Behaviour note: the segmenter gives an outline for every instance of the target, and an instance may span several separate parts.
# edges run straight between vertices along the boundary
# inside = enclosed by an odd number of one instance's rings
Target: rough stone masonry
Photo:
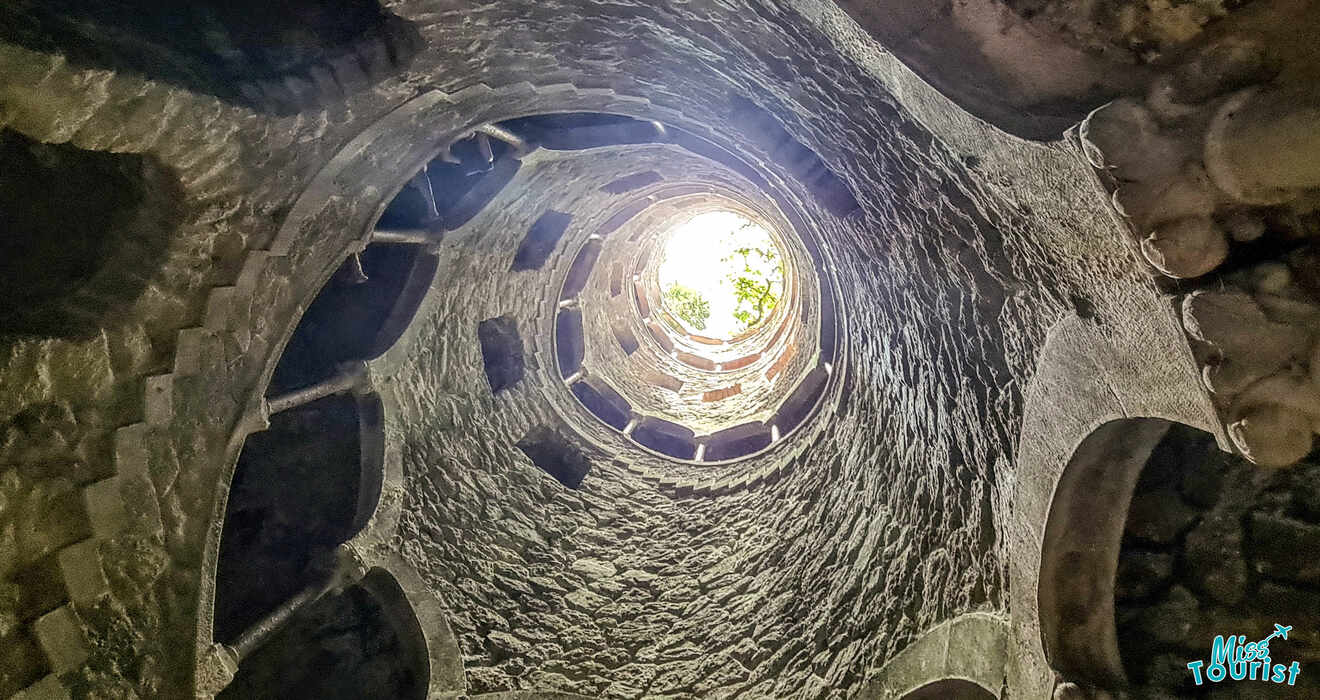
[[[1284,697],[1261,685],[1193,687],[1187,667],[1217,634],[1262,638],[1276,622],[1296,630],[1275,652],[1302,669],[1289,697],[1320,697],[1320,491],[1313,435],[1320,428],[1319,51],[1320,9],[1314,0],[1172,3],[842,0],[616,1],[319,0],[153,3],[13,0],[0,16],[0,698],[1049,698]],[[785,298],[764,324],[727,341],[693,335],[675,321],[655,282],[666,231],[696,212],[728,209],[767,227],[784,252]]]

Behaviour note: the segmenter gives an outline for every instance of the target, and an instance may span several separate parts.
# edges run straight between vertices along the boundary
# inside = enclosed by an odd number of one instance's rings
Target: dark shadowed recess
[[[516,321],[508,315],[481,321],[478,326],[478,338],[481,350],[486,377],[493,393],[497,394],[521,381],[525,372],[524,348],[518,330]]]
[[[1320,455],[1316,454],[1290,469],[1267,473],[1240,457],[1220,451],[1212,435],[1187,426],[1173,425],[1142,466],[1125,522],[1114,590],[1118,646],[1127,675],[1139,697],[1205,698],[1212,685],[1256,686],[1262,697],[1320,697],[1320,679],[1303,670],[1292,687],[1232,681],[1195,687],[1185,663],[1208,657],[1215,635],[1244,634],[1249,642],[1259,641],[1274,631],[1274,623],[1293,626],[1287,640],[1276,638],[1269,643],[1272,662],[1286,664],[1320,658],[1320,493]]]
[[[36,682],[50,671],[45,656],[37,645],[36,641],[26,629],[19,627],[0,637],[0,696],[7,697]]]
[[[593,378],[577,382],[572,387],[572,392],[587,409],[605,423],[619,430],[623,430],[631,419],[631,405],[612,387],[602,380]]]
[[[373,358],[389,348],[407,326],[434,274],[437,263],[435,256],[426,253],[421,246],[372,244],[360,254],[361,276],[342,270],[329,281],[306,311],[287,345],[273,376],[268,394],[280,393],[319,382],[333,375],[342,361]]]
[[[483,174],[471,176],[471,183],[460,197],[456,198],[448,210],[444,210],[443,227],[447,230],[456,229],[469,221],[485,208],[514,177],[521,165],[521,161],[514,158],[501,158],[497,154],[488,171]],[[443,200],[443,195],[439,193],[440,186],[437,182],[437,200]]]
[[[148,156],[90,151],[63,144],[42,144],[6,129],[0,131],[0,269],[0,332],[79,338],[94,334],[141,294],[164,259],[168,243],[181,218],[182,191],[174,175]]]
[[[645,171],[620,178],[601,187],[601,191],[611,194],[620,194],[638,189],[661,181],[664,177],[656,171]]]
[[[377,0],[212,0],[208,2],[168,2],[156,0],[9,0],[0,7],[0,39],[43,52],[64,54],[73,65],[116,70],[174,84],[262,111],[287,114],[318,106],[368,87],[404,68],[424,43],[413,25],[384,10]]]
[[[632,433],[632,437],[636,442],[657,452],[679,459],[694,459],[696,450],[695,435],[691,429],[676,423],[656,418],[647,418],[639,423]]]
[[[244,660],[232,683],[217,697],[229,700],[361,700],[369,698],[396,700],[421,700],[427,696],[427,661],[420,631],[406,606],[395,605],[389,590],[398,587],[388,575],[373,569],[361,583],[324,596],[309,605],[294,620]]]
[[[995,700],[996,696],[979,685],[970,681],[959,679],[943,679],[923,686],[903,696],[900,700]]]
[[[364,458],[362,433],[378,431],[380,427],[360,424],[360,415],[378,422],[373,400],[338,394],[270,417],[271,428],[248,437],[241,453],[228,500],[218,562],[214,635],[217,641],[229,642],[287,599],[324,576],[329,557],[336,546],[352,537],[364,522],[361,505],[365,491],[379,490],[363,472],[371,467]]]
[[[585,343],[582,310],[577,308],[567,308],[559,311],[556,320],[555,349],[561,376],[567,378],[581,369],[585,352]]]
[[[570,299],[577,296],[584,289],[602,250],[602,242],[598,239],[591,239],[579,251],[572,264],[567,275],[561,291],[561,299]]]
[[[590,462],[583,453],[558,432],[546,426],[537,426],[528,432],[516,445],[533,463],[565,486],[575,489],[579,488],[583,480],[590,470]]]
[[[575,150],[624,144],[669,143],[722,164],[747,178],[758,188],[767,189],[768,184],[760,173],[745,161],[703,138],[669,125],[619,115],[598,113],[564,113],[525,117],[501,122],[501,126],[521,135],[534,145],[554,150]],[[744,135],[766,151],[811,193],[828,211],[837,216],[846,216],[857,210],[859,206],[849,186],[809,147],[792,137],[771,113],[747,99],[734,96],[732,103],[732,119]],[[605,186],[607,192],[624,191],[649,184],[651,173],[638,173]]]
[[[560,113],[524,117],[503,122],[502,126],[522,135],[542,147],[554,150],[576,150],[625,144],[649,143],[664,140],[665,128],[656,122],[641,120],[621,115],[598,113]]]
[[[508,184],[521,165],[508,144],[480,135],[474,135],[450,145],[447,153],[432,160],[405,185],[385,210],[376,225],[377,229],[423,229],[437,233],[458,228],[477,214]]]
[[[775,418],[775,422],[782,433],[787,433],[797,427],[809,414],[825,390],[829,374],[822,366],[818,366],[805,376],[794,391],[781,406]]]
[[[647,320],[646,327],[650,336],[661,348],[667,354],[673,352],[675,348],[673,340],[655,320]]]
[[[772,440],[772,431],[768,425],[760,423],[748,423],[723,430],[712,434],[706,440],[707,448],[703,458],[707,461],[718,461],[736,458],[756,452],[769,446]]]
[[[614,263],[611,267],[609,286],[611,296],[618,296],[622,291],[623,285],[624,269],[622,261]]]
[[[541,215],[533,224],[521,243],[515,255],[511,270],[516,271],[538,269],[542,267],[553,252],[560,239],[572,220],[572,215],[551,210]]]
[[[848,186],[833,172],[814,151],[793,137],[772,114],[749,100],[735,96],[732,100],[731,122],[741,126],[743,134],[769,153],[771,157],[789,170],[823,206],[836,216],[847,216],[860,207]]]
[[[821,357],[828,361],[833,361],[836,355],[837,329],[837,318],[833,294],[830,284],[823,283],[819,285],[820,293],[820,302],[821,306],[820,337],[819,341]]]
[[[624,352],[630,355],[639,348],[639,344],[631,328],[625,320],[621,319],[616,319],[611,322],[611,330],[614,337]]]

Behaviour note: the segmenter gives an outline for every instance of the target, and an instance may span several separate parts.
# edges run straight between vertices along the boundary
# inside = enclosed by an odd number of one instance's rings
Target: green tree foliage
[[[732,285],[737,304],[733,313],[740,325],[740,332],[759,324],[777,305],[783,282],[783,269],[776,251],[772,248],[753,246],[746,246],[735,249],[734,253],[723,260],[729,265],[728,280]]]
[[[696,330],[705,330],[710,314],[709,302],[698,292],[680,284],[674,283],[664,290],[663,297],[669,309],[692,328]]]

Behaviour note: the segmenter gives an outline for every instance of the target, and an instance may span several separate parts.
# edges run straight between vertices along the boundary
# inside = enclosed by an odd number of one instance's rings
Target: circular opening
[[[783,442],[810,418],[830,388],[836,356],[835,309],[816,247],[801,237],[796,219],[773,203],[744,197],[738,188],[719,182],[668,181],[651,170],[641,170],[611,182],[603,191],[627,195],[602,213],[599,225],[579,229],[587,238],[576,246],[556,297],[551,298],[557,374],[586,412],[645,451],[683,462],[725,463],[759,454]]]
[[[662,261],[657,271],[662,303],[685,332],[719,340],[728,340],[744,334],[766,322],[782,299],[784,287],[784,252],[765,227],[741,214],[725,209],[696,215],[678,224],[665,234]]]

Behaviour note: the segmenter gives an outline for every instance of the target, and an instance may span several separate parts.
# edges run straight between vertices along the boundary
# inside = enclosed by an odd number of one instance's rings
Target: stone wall
[[[1320,574],[1313,563],[1320,546],[1320,464],[1305,462],[1288,471],[1265,473],[1242,458],[1220,452],[1209,434],[1178,426],[1161,442],[1143,471],[1129,511],[1115,594],[1120,647],[1131,680],[1150,697],[1277,697],[1282,687],[1247,683],[1245,689],[1233,690],[1237,683],[1194,685],[1187,661],[1208,659],[1215,636],[1244,635],[1249,642],[1264,639],[1279,624],[1294,627],[1287,640],[1272,640],[1270,647],[1273,663],[1301,663],[1297,685],[1285,691],[1303,698],[1320,692],[1320,681],[1309,673],[1320,656],[1317,622],[1320,618],[1320,600],[1312,590]]]
[[[398,378],[407,420],[391,428],[407,472],[408,500],[395,545],[448,605],[473,693],[524,687],[613,695],[842,697],[923,630],[967,611],[1005,609],[1005,561],[999,550],[1024,386],[1048,327],[1071,308],[1102,320],[1136,274],[1072,152],[1062,146],[1029,146],[976,124],[932,135],[870,69],[840,54],[832,40],[787,3],[458,3],[402,0],[387,9],[416,28],[424,44],[402,73],[291,116],[242,106],[125,72],[71,62],[47,48],[0,44],[0,124],[30,140],[95,151],[149,155],[179,177],[181,219],[142,292],[89,340],[6,334],[0,361],[0,419],[5,425],[0,571],[5,574],[0,653],[22,671],[0,680],[6,693],[49,674],[75,696],[182,697],[191,692],[195,656],[210,641],[214,562],[229,477],[285,341],[301,314],[408,173],[399,163],[455,131],[494,119],[585,107],[590,101],[702,131],[760,164],[773,194],[794,207],[826,250],[847,311],[847,363],[834,410],[764,460],[786,468],[780,481],[713,497],[678,498],[629,468],[657,459],[596,435],[581,444],[593,467],[576,492],[538,470],[513,446],[536,423],[591,430],[567,391],[544,384],[551,363],[540,300],[562,261],[519,277],[505,276],[520,239],[544,210],[591,211],[625,170],[595,181],[589,156],[548,186],[507,188],[458,239],[411,341],[416,351]],[[293,206],[317,173],[355,136],[409,99],[435,90],[449,108],[425,113],[443,123],[407,123],[409,143],[347,173],[355,190],[308,213]],[[773,113],[793,140],[817,153],[857,197],[858,211],[833,210],[732,116],[746,99]],[[493,398],[481,365],[478,323],[514,313],[529,343],[528,378]],[[48,595],[21,573],[62,551],[56,569],[64,590]]]
[[[452,604],[474,689],[549,686],[622,695],[742,692],[777,696],[842,694],[860,678],[856,670],[883,659],[914,633],[949,614],[998,605],[1003,575],[994,554],[995,467],[1010,464],[1017,401],[1011,377],[1027,375],[1036,345],[1056,308],[1105,306],[1084,296],[1099,280],[1126,276],[1127,256],[1057,265],[1048,274],[1079,281],[1073,289],[1020,279],[1056,260],[1041,241],[1005,226],[999,235],[984,212],[1030,227],[1021,213],[964,177],[961,163],[915,125],[891,111],[880,133],[843,121],[854,132],[832,143],[875,143],[876,161],[838,160],[873,193],[894,192],[866,202],[856,221],[821,220],[821,231],[838,256],[854,321],[849,330],[855,347],[841,411],[779,484],[710,501],[660,499],[599,453],[579,493],[563,492],[529,465],[499,449],[533,423],[573,412],[540,403],[559,389],[533,386],[489,402],[474,368],[471,332],[479,318],[507,312],[514,298],[533,319],[536,285],[514,295],[493,272],[471,274],[485,285],[474,297],[497,308],[470,309],[467,290],[444,290],[443,314],[422,326],[421,346],[447,349],[416,360],[406,392],[420,403],[406,463],[423,476],[409,490],[417,501],[405,518],[400,546]],[[497,207],[501,230],[525,231],[540,210],[571,211],[560,201],[542,201],[510,226],[511,207]],[[973,377],[942,386],[938,377],[969,376]],[[506,261],[517,239],[492,258]],[[1049,228],[1056,241],[1074,234]],[[613,457],[626,447],[610,443]]]

